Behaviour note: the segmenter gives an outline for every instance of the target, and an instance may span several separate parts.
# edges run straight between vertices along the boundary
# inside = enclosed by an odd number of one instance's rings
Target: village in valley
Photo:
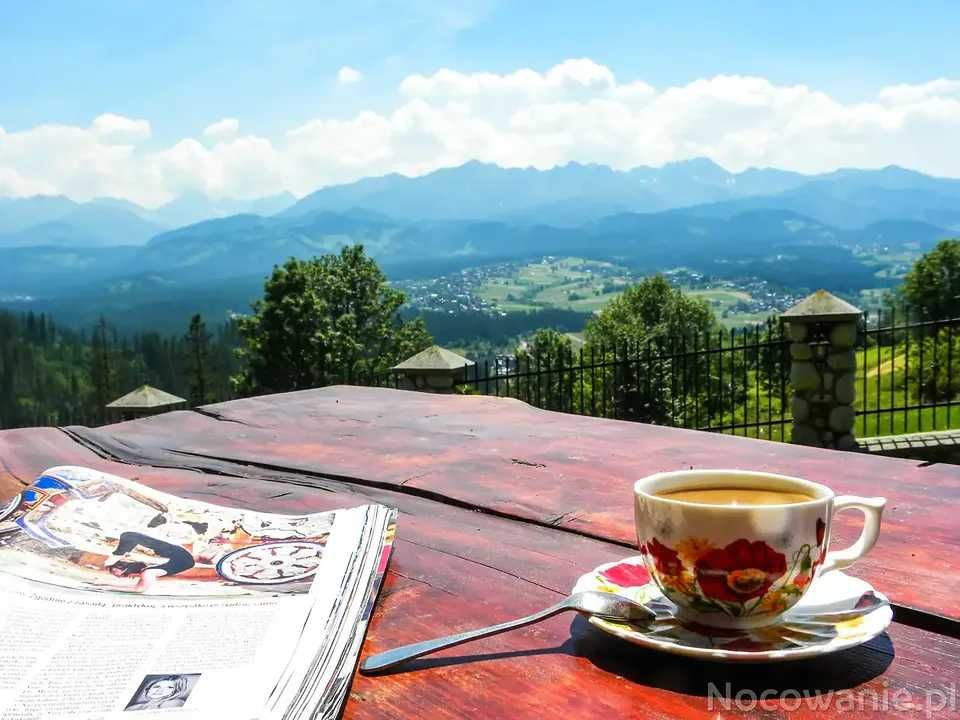
[[[630,285],[640,281],[646,275],[614,263],[574,257],[545,256],[537,260],[505,262],[474,267],[438,277],[395,282],[395,286],[404,291],[410,305],[421,310],[454,314],[468,312],[495,315],[555,308],[578,311],[588,314],[595,312]],[[796,303],[803,294],[783,289],[759,278],[718,279],[684,268],[673,268],[662,273],[673,285],[706,301],[725,325],[736,327],[758,323]]]

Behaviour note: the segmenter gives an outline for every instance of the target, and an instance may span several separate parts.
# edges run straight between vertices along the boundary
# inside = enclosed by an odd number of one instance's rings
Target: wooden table
[[[577,577],[599,564],[634,554],[631,481],[650,472],[681,468],[732,467],[768,470],[809,477],[844,493],[884,495],[890,498],[881,539],[872,554],[852,569],[888,595],[895,604],[895,621],[886,634],[863,646],[820,659],[767,666],[737,666],[697,662],[641,649],[603,634],[579,618],[564,616],[416,661],[387,676],[355,676],[344,718],[655,718],[780,717],[796,706],[795,692],[827,699],[827,716],[847,709],[847,717],[960,717],[960,519],[960,467],[805,448],[778,443],[547,412],[510,399],[430,395],[385,389],[337,387],[236,401],[98,428],[35,429],[0,431],[0,496],[7,496],[52,464],[82,464],[119,474],[183,496],[277,512],[319,511],[375,501],[399,508],[398,534],[390,569],[363,650],[365,654],[522,615],[552,603],[569,592]],[[749,701],[725,709],[707,696],[710,683],[725,692],[771,690],[776,696],[751,709]],[[857,517],[838,516],[835,543],[849,544],[859,529]],[[825,713],[805,702],[789,717],[813,717]]]

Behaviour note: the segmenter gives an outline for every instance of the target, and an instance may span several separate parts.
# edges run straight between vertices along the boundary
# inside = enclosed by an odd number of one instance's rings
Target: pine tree
[[[202,405],[210,401],[210,365],[209,352],[210,336],[207,331],[201,314],[194,314],[191,320],[188,331],[184,338],[185,346],[185,364],[186,376],[189,388],[189,400],[192,406]]]
[[[106,415],[105,405],[113,399],[114,374],[115,370],[112,363],[111,348],[108,332],[109,329],[105,318],[101,316],[93,332],[91,347],[91,355],[90,376],[93,393],[93,416],[102,420]]]

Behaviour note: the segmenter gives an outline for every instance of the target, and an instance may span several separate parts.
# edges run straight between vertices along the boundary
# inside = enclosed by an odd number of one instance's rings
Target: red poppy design
[[[630,563],[621,563],[601,571],[600,574],[607,580],[620,587],[637,587],[645,585],[649,582],[649,576],[646,570],[643,566]]]
[[[665,575],[674,576],[679,575],[682,571],[682,564],[676,551],[668,547],[655,538],[646,543],[645,552],[653,557],[657,570]]]
[[[761,541],[751,542],[745,539],[739,539],[722,549],[712,550],[697,561],[695,570],[698,582],[705,595],[722,601],[741,602],[762,596],[786,571],[786,557]]]

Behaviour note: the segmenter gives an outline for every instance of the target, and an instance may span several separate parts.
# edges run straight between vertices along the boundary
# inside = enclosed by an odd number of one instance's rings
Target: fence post
[[[854,432],[855,411],[853,407],[856,383],[856,355],[855,348],[862,311],[824,290],[819,290],[781,314],[788,327],[791,364],[790,376],[793,393],[791,408],[793,419],[792,441],[798,444],[847,450],[857,447]]]
[[[391,370],[403,376],[398,386],[402,389],[433,393],[454,393],[456,383],[465,381],[467,377],[467,367],[474,366],[474,362],[442,347],[434,345],[397,364]]]

